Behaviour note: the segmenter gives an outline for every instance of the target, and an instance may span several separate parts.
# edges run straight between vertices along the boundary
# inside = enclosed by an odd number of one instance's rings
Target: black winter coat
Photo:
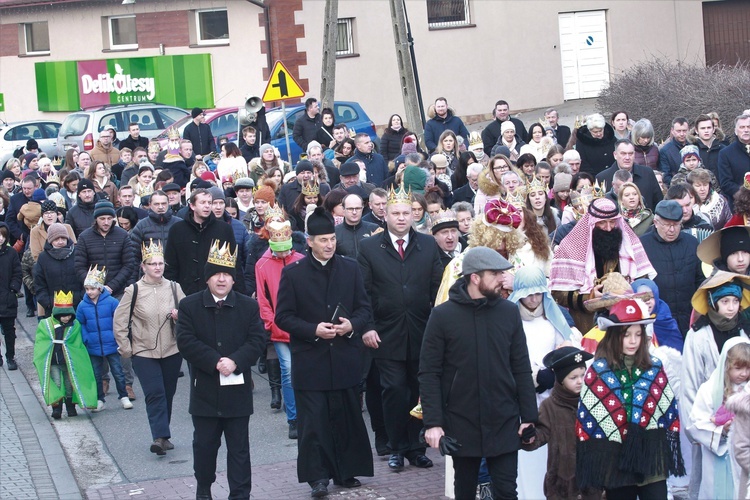
[[[12,244],[24,234],[27,242],[30,234],[30,231],[26,225],[17,220],[17,216],[23,206],[31,200],[20,191],[10,196],[9,205],[6,209],[6,223],[10,233],[10,243]]]
[[[581,157],[581,164],[580,171],[587,172],[594,176],[610,166],[614,160],[613,156],[616,140],[614,133],[614,129],[609,124],[605,124],[604,131],[604,135],[602,139],[594,139],[588,129],[585,125],[578,129],[576,133],[577,139],[575,148]]]
[[[433,309],[425,332],[420,359],[419,384],[425,428],[443,427],[445,434],[457,440],[462,446],[455,455],[462,457],[492,457],[519,450],[521,444],[518,432],[521,423],[535,423],[538,417],[535,392],[526,340],[518,307],[505,299],[472,299],[466,289],[466,282],[460,278],[450,289],[449,300]]]
[[[16,251],[6,241],[0,248],[0,318],[15,318],[17,315],[18,299],[15,294],[22,289],[22,275],[20,259]],[[0,227],[8,227],[6,223],[0,222]]]
[[[50,243],[45,243],[44,250],[39,256],[37,261],[33,268],[35,296],[38,302],[44,309],[47,314],[51,314],[51,310],[54,302],[54,294],[58,291],[73,292],[73,307],[77,307],[82,298],[82,291],[75,267],[75,245],[68,239],[68,246],[63,248],[53,248]]]
[[[290,347],[294,369],[292,373],[292,383],[295,390],[324,391],[347,389],[358,385],[362,378],[361,354],[364,347],[361,340],[361,335],[372,329],[372,312],[357,262],[335,254],[324,268],[308,251],[308,256],[285,267],[282,271],[278,294],[275,321],[278,327],[290,333]],[[318,323],[331,322],[333,314],[340,303],[349,314],[348,318],[353,326],[352,335],[341,335],[328,340],[317,337],[315,333]]]
[[[232,291],[226,297],[222,307],[218,308],[211,292],[207,289],[182,299],[180,303],[176,331],[177,346],[181,354],[190,364],[190,394],[189,413],[195,416],[229,418],[248,416],[253,413],[253,402],[251,376],[251,367],[266,348],[266,333],[260,320],[258,304],[254,299]],[[223,356],[233,360],[237,366],[235,374],[244,373],[244,384],[221,386],[216,365]]]
[[[381,340],[379,348],[371,351],[374,358],[406,361],[408,351],[409,359],[418,359],[425,327],[442,279],[443,268],[440,258],[440,251],[433,237],[417,232],[411,229],[403,262],[392,243],[389,231],[384,231],[381,235],[361,241],[358,261],[362,270],[366,290],[371,300],[376,330]]]
[[[697,146],[699,150],[699,152],[703,166],[712,172],[718,179],[718,160],[719,152],[726,146],[715,137],[710,147],[706,146],[700,139],[697,139],[692,143]]]
[[[78,198],[76,205],[68,211],[65,218],[65,222],[71,226],[77,239],[80,238],[81,233],[85,230],[92,227],[94,220],[93,212],[94,213],[96,198],[93,202],[85,203]]]
[[[130,237],[133,243],[136,264],[142,261],[142,250],[141,246],[144,242],[148,247],[152,239],[154,243],[160,242],[165,245],[170,228],[182,219],[173,215],[173,211],[169,210],[164,214],[156,214],[153,210],[149,210],[147,218],[140,220],[135,226],[130,233]]]
[[[168,279],[179,283],[186,295],[192,294],[203,290],[207,287],[204,275],[204,269],[212,241],[218,239],[221,243],[230,242],[233,249],[236,244],[235,237],[231,225],[218,222],[212,212],[207,220],[200,224],[195,223],[192,209],[188,208],[188,217],[172,225],[168,233],[166,246],[164,250],[165,266],[164,277]],[[236,269],[240,271],[235,280],[241,279],[241,266],[238,261]]]
[[[359,247],[363,239],[371,237],[373,232],[380,228],[377,224],[361,221],[355,226],[350,225],[345,221],[335,227],[336,241],[336,253],[356,260],[359,251]]]
[[[314,140],[320,127],[323,119],[319,113],[314,118],[310,118],[305,110],[298,118],[295,122],[292,135],[295,143],[297,143],[303,151],[307,151],[307,146],[310,141]]]
[[[681,164],[682,163],[680,150],[688,143],[680,144],[672,137],[659,148],[659,168],[663,173],[664,182],[667,186],[670,184],[672,176],[678,172]]]
[[[380,141],[380,153],[384,158],[386,162],[389,162],[397,157],[401,155],[402,141],[408,130],[403,127],[397,132],[389,128],[386,129],[383,134]]]
[[[193,155],[206,155],[216,150],[216,145],[209,125],[202,123],[200,125],[196,125],[194,121],[191,121],[185,128],[183,132],[183,139],[190,140],[193,145]]]
[[[743,184],[744,174],[750,170],[750,155],[746,152],[745,147],[746,146],[737,140],[721,150],[718,156],[718,179],[723,193],[726,197],[731,207],[733,207],[733,197]]]
[[[639,238],[646,253],[657,274],[654,280],[659,289],[660,298],[668,304],[674,318],[677,322],[680,330],[684,336],[690,328],[691,300],[693,295],[704,279],[700,261],[697,256],[698,239],[683,231],[674,242],[668,243],[659,236],[656,230],[652,229]]]
[[[633,181],[640,190],[645,206],[649,209],[653,211],[657,203],[663,199],[663,195],[652,169],[646,166],[634,164],[631,170]],[[614,174],[620,169],[616,162],[613,165],[596,175],[596,180],[601,183],[603,180],[608,190],[612,185]],[[618,203],[616,196],[614,202]]]
[[[441,134],[446,130],[450,130],[454,132],[456,136],[461,136],[464,140],[464,144],[468,144],[469,132],[462,120],[454,114],[453,109],[448,109],[446,117],[442,118],[437,115],[426,122],[424,132],[424,141],[427,148],[430,153],[434,152]]]
[[[134,139],[129,135],[119,143],[118,149],[121,150],[126,147],[131,149],[132,151],[139,147],[146,149],[148,149],[149,139],[140,135],[137,139]]]
[[[89,267],[97,264],[100,270],[104,265],[106,269],[105,284],[112,289],[111,294],[116,298],[124,292],[125,287],[131,283],[136,263],[129,234],[123,229],[118,226],[113,226],[105,237],[99,231],[92,227],[83,231],[77,241],[75,255],[75,266],[80,286],[83,286]]]

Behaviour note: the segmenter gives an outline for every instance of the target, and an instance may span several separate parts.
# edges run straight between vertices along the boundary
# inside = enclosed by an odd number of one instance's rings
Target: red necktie
[[[399,239],[395,241],[398,245],[398,252],[402,260],[404,260],[405,254],[403,244],[404,246],[405,241],[403,239]]]

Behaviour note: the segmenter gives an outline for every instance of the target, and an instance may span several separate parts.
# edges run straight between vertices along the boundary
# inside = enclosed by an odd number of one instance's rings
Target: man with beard
[[[695,237],[680,229],[683,218],[683,209],[677,200],[663,200],[657,204],[654,217],[654,225],[649,232],[640,237],[643,247],[657,273],[655,281],[659,289],[661,299],[668,305],[684,337],[690,327],[691,298],[704,279],[700,261],[697,255],[698,241]]]
[[[425,330],[420,359],[419,381],[426,441],[431,447],[438,448],[442,439],[453,437],[462,447],[452,454],[455,474],[455,497],[459,499],[474,498],[481,459],[486,458],[491,478],[494,498],[517,498],[516,479],[518,471],[518,451],[521,443],[533,443],[535,431],[533,424],[537,419],[537,408],[526,340],[519,311],[512,302],[502,299],[503,274],[514,267],[497,252],[487,247],[475,247],[466,252],[462,265],[462,277],[451,287],[449,300],[433,309]]]
[[[618,272],[632,281],[642,277],[654,278],[656,273],[638,238],[629,226],[622,218],[616,205],[608,198],[597,198],[589,206],[587,212],[569,233],[562,240],[556,249],[550,270],[550,289],[555,300],[570,311],[579,330],[588,332],[593,326],[593,314],[585,308],[584,301],[602,296],[603,281],[608,273]]]

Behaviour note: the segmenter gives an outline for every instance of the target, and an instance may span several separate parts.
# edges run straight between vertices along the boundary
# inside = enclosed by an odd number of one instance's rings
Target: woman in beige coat
[[[183,358],[178,351],[174,330],[179,302],[185,296],[179,284],[163,278],[164,264],[162,244],[151,240],[148,245],[142,244],[142,263],[143,277],[136,283],[126,288],[114,316],[114,327],[119,353],[126,358],[132,357],[132,365],[137,375],[146,400],[146,408],[153,440],[149,450],[161,456],[174,447],[169,440],[172,403]]]

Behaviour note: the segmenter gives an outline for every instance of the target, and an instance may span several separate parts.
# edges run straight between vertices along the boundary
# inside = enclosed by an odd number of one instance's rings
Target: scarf
[[[555,251],[550,270],[550,289],[558,291],[579,291],[585,293],[591,292],[597,278],[595,258],[591,242],[593,228],[598,219],[587,212],[565,237]],[[617,223],[623,234],[623,238],[619,254],[619,265],[621,274],[632,279],[647,276],[652,279],[656,276],[656,272],[652,266],[639,239],[618,214]]]
[[[577,414],[576,429],[578,440],[576,477],[581,488],[591,487],[608,489],[642,483],[647,477],[672,475],[681,476],[685,474],[679,443],[680,424],[677,408],[677,403],[660,360],[652,356],[652,366],[647,369],[637,367],[614,370],[603,357],[596,359],[586,373]]]
[[[653,326],[654,335],[657,347],[663,345],[676,349],[682,354],[684,343],[684,339],[674,318],[668,305],[659,296],[659,291],[658,287],[654,281],[646,279],[640,279],[632,282],[632,288],[635,293],[639,292],[641,287],[648,287],[653,294],[655,305],[652,312],[657,316]]]

